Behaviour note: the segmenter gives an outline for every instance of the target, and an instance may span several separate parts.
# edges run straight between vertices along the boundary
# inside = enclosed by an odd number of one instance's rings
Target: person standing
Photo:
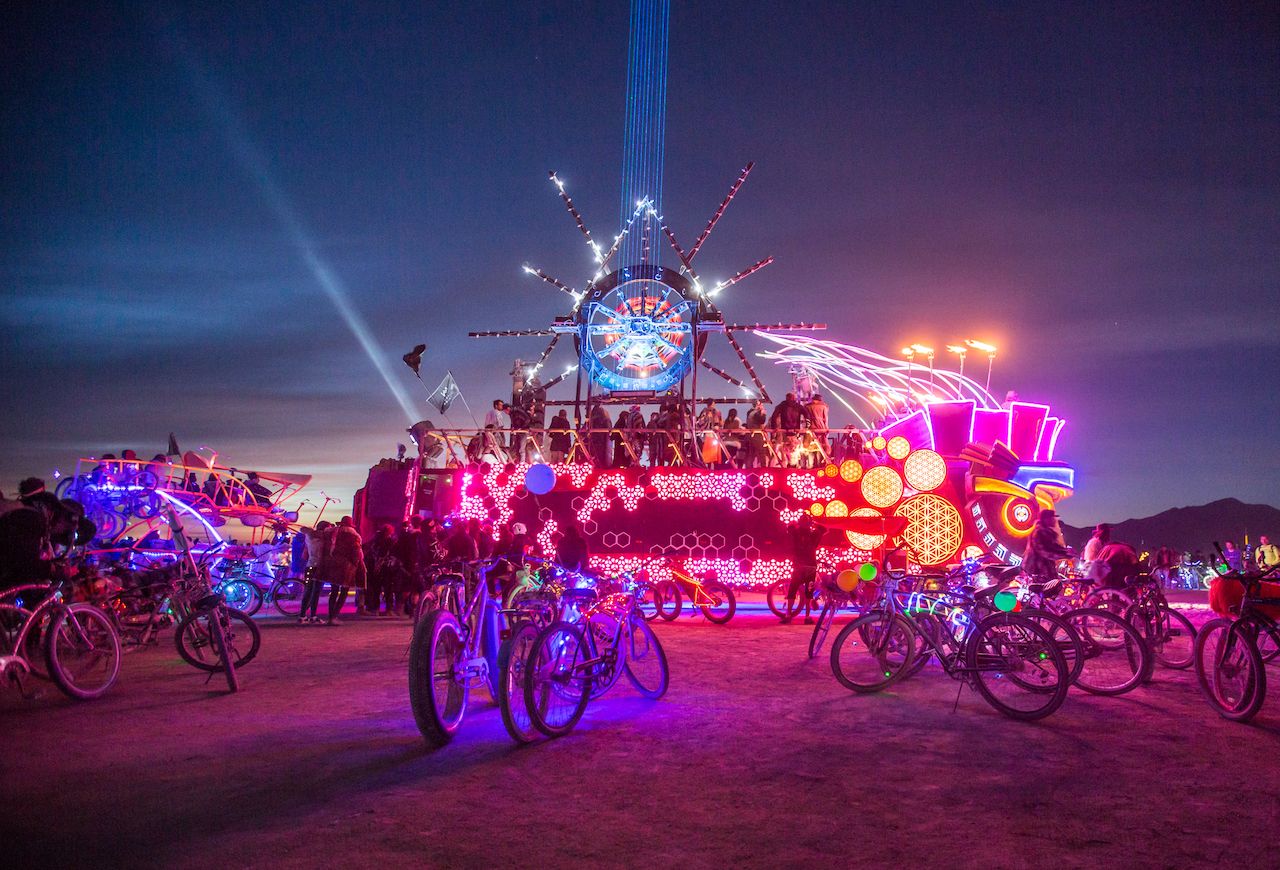
[[[1064,541],[1060,529],[1056,512],[1052,510],[1042,510],[1037,518],[1024,550],[1022,568],[1025,574],[1037,579],[1052,579],[1056,574],[1056,563],[1059,559],[1070,558],[1073,554]]]
[[[564,463],[570,451],[571,443],[570,433],[571,429],[566,410],[561,408],[551,422],[549,428],[550,462],[554,464]]]
[[[567,570],[580,572],[588,569],[589,550],[587,543],[576,523],[569,521],[561,538],[556,547],[556,563]]]
[[[783,624],[790,621],[793,610],[798,611],[794,603],[798,594],[803,595],[803,606],[806,624],[811,624],[813,620],[810,615],[810,611],[817,571],[817,562],[816,551],[825,530],[816,524],[810,515],[806,514],[791,529],[793,548],[793,574],[787,591],[786,604],[787,615],[782,618]]]
[[[807,406],[807,410],[811,421],[814,437],[824,455],[829,455],[831,448],[828,441],[829,423],[829,408],[821,393],[814,393]]]
[[[1087,574],[1093,562],[1097,561],[1102,550],[1111,540],[1111,525],[1100,522],[1094,529],[1091,537],[1084,547],[1081,555],[1082,565],[1082,571]]]
[[[380,526],[365,551],[365,562],[368,581],[366,593],[364,597],[364,615],[380,616],[382,599],[386,598],[389,613],[393,613],[395,605],[393,587],[399,564],[394,552],[396,541],[394,527],[388,523]]]
[[[328,625],[340,624],[337,618],[346,602],[349,590],[353,587],[364,587],[363,547],[361,538],[350,516],[344,516],[336,527],[325,534],[332,534],[327,571],[331,589],[328,601]]]
[[[1280,565],[1280,548],[1271,543],[1268,536],[1262,535],[1259,539],[1259,543],[1255,553],[1256,562],[1259,569],[1265,571]]]
[[[589,443],[591,459],[597,469],[604,469],[610,466],[610,431],[612,423],[607,410],[602,404],[597,403],[592,408],[590,415]]]
[[[767,453],[764,430],[768,420],[768,415],[762,400],[756,400],[747,415],[745,423],[747,432],[745,440],[745,454],[741,464],[743,468],[755,468],[767,465]]]
[[[1233,542],[1229,540],[1223,543],[1224,556],[1230,570],[1238,572],[1243,571],[1243,554],[1238,550]]]
[[[299,531],[304,540],[302,560],[305,580],[303,597],[299,615],[299,624],[319,624],[321,621],[317,615],[318,605],[323,585],[327,577],[329,556],[329,549],[332,544],[332,522],[320,521],[313,530],[305,528]]]

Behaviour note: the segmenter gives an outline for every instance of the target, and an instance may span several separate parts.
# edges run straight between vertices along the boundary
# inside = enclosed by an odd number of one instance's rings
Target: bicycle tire
[[[1123,617],[1126,610],[1134,604],[1133,599],[1126,593],[1118,589],[1106,587],[1095,590],[1087,595],[1082,602],[1082,607],[1086,609],[1105,609]]]
[[[770,611],[781,620],[788,620],[797,614],[803,606],[801,598],[805,592],[802,588],[796,600],[792,601],[788,607],[786,596],[791,580],[783,580],[771,585],[767,591],[766,600]]]
[[[1055,639],[1036,622],[1011,613],[994,613],[983,618],[973,630],[966,645],[966,665],[979,692],[994,709],[1008,717],[1020,721],[1036,721],[1052,714],[1063,704],[1070,686],[1068,665]],[[1026,697],[1044,699],[1035,708],[1027,709],[1013,706],[1001,697],[1005,686],[1014,687]],[[1051,669],[1053,677],[1052,682],[1047,681]]]
[[[669,687],[669,664],[660,640],[647,623],[633,618],[629,622],[628,629],[621,641],[625,646],[625,657],[624,670],[631,685],[642,695],[651,700],[656,700],[664,696]]]
[[[881,691],[892,685],[909,669],[915,654],[915,631],[904,617],[884,611],[873,611],[862,615],[845,625],[833,642],[830,654],[831,668],[837,680],[848,689],[860,693],[871,693]]]
[[[579,628],[569,623],[556,622],[544,629],[539,635],[531,652],[525,686],[525,702],[532,722],[537,730],[548,737],[558,737],[568,733],[574,728],[584,713],[591,696],[591,676],[584,663],[589,657],[589,643]]]
[[[1260,633],[1258,639],[1258,648],[1264,663],[1271,663],[1280,653],[1280,627],[1271,622],[1259,622]]]
[[[1079,608],[1064,613],[1061,617],[1074,627],[1081,640],[1084,650],[1080,672],[1073,681],[1076,686],[1089,693],[1104,696],[1117,696],[1132,691],[1148,679],[1155,660],[1141,634],[1128,622],[1110,611],[1097,608]]]
[[[636,603],[636,610],[646,622],[651,622],[659,616],[656,586],[655,584],[644,584],[639,591]]]
[[[281,614],[288,617],[296,617],[300,615],[303,596],[305,592],[305,583],[297,578],[282,578],[274,581],[268,591],[268,595],[274,608]]]
[[[1198,683],[1206,700],[1219,715],[1231,721],[1246,722],[1253,718],[1262,707],[1266,692],[1266,678],[1265,667],[1256,644],[1246,633],[1247,629],[1235,621],[1224,618],[1217,618],[1205,624],[1196,637],[1194,665]]]
[[[207,626],[207,613],[192,613],[183,618],[179,623],[175,632],[175,645],[180,656],[189,664],[198,669],[213,672],[221,667],[216,657],[210,662],[204,652],[210,649],[211,640]],[[255,658],[259,651],[261,643],[261,631],[246,614],[223,605],[229,626],[234,621],[251,637],[248,652],[241,653],[235,640],[240,634],[239,630],[231,630],[226,643],[236,655],[235,666],[244,667]],[[200,621],[203,617],[205,621],[203,628]],[[228,630],[224,626],[224,635]]]
[[[835,616],[835,605],[829,600],[820,612],[810,636],[808,648],[808,658],[812,660],[819,655]]]
[[[498,660],[500,674],[498,700],[504,727],[515,742],[521,744],[532,742],[539,734],[530,717],[525,702],[525,681],[530,653],[541,630],[533,623],[525,621],[515,626],[510,635],[501,645]]]
[[[45,663],[49,676],[63,693],[76,700],[91,700],[102,696],[115,684],[121,668],[121,642],[113,622],[103,611],[91,604],[78,603],[59,609],[50,622],[45,643]],[[99,671],[97,675],[83,672],[80,666],[87,654],[89,669]]]
[[[218,658],[227,683],[229,692],[236,693],[239,689],[239,681],[235,662],[225,630],[226,626],[224,620],[225,614],[221,612],[225,608],[221,605],[212,609],[206,616],[206,623],[208,627],[211,648]]]
[[[221,584],[219,591],[224,595],[228,607],[239,611],[249,616],[256,614],[261,608],[263,601],[262,590],[254,583],[244,579],[233,579]]]
[[[438,609],[431,612],[415,629],[411,641],[408,672],[410,703],[416,724],[425,742],[432,748],[442,747],[453,739],[465,718],[469,695],[469,690],[464,680],[459,679],[457,668],[460,658],[466,655],[466,647],[458,621],[451,611]]]
[[[1182,614],[1163,605],[1147,606],[1136,604],[1126,610],[1124,617],[1141,633],[1151,649],[1157,662],[1170,669],[1183,670],[1193,665],[1196,631],[1190,620]]]
[[[1085,650],[1082,639],[1076,629],[1058,614],[1046,609],[1038,608],[1026,608],[1018,611],[1019,615],[1035,621],[1048,631],[1063,653],[1069,668],[1069,682],[1075,684],[1083,669]]]
[[[736,613],[736,598],[732,589],[723,583],[715,582],[709,582],[703,585],[705,592],[714,598],[718,598],[720,604],[715,606],[709,605],[701,605],[700,609],[707,620],[715,624],[722,625],[728,623]]]
[[[683,597],[679,586],[673,581],[668,580],[657,583],[654,588],[655,606],[658,614],[664,621],[673,621],[679,617],[683,608]]]

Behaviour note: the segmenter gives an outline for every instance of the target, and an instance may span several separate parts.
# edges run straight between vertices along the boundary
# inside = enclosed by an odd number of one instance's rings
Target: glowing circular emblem
[[[906,542],[915,552],[921,564],[928,566],[943,564],[955,555],[961,545],[963,528],[961,516],[954,506],[944,498],[933,494],[921,494],[910,498],[897,508],[894,514],[910,521],[902,534]]]
[[[825,509],[827,517],[847,517],[849,514],[848,506],[842,501],[837,499],[830,502],[826,505]]]
[[[850,459],[842,462],[839,467],[839,473],[841,478],[845,481],[851,483],[857,482],[862,476],[863,470],[861,463],[856,460]]]
[[[911,487],[920,492],[928,492],[936,489],[945,482],[947,469],[945,460],[936,452],[930,449],[922,449],[911,452],[904,464],[904,476]]]
[[[882,436],[877,435],[872,439],[871,445],[874,450],[885,450],[887,442]]]
[[[832,464],[829,464],[824,468],[823,473],[827,476],[834,477],[838,474],[838,469],[836,465]]]
[[[580,307],[575,324],[581,366],[592,380],[607,390],[665,390],[679,383],[692,367],[696,324],[700,310],[688,279],[664,267],[652,265],[634,265],[613,272],[601,279]]]
[[[1013,536],[1021,538],[1026,537],[1032,531],[1038,511],[1035,503],[1027,499],[1016,496],[1012,496],[1005,501],[1001,510],[1001,514],[1005,527]]]
[[[866,471],[861,481],[861,492],[868,504],[878,508],[885,508],[893,506],[901,499],[904,487],[902,479],[895,470],[886,466],[876,466]]]
[[[823,504],[819,502],[816,502],[811,505],[810,512],[811,515],[816,517],[823,516],[825,509]]]
[[[907,457],[910,450],[910,442],[904,436],[895,436],[888,441],[885,448],[889,456],[896,460],[901,460]]]
[[[873,550],[884,542],[884,535],[869,535],[846,530],[846,537],[853,546],[865,550]],[[860,517],[879,517],[883,515],[873,508],[859,508],[851,511],[851,516]]]

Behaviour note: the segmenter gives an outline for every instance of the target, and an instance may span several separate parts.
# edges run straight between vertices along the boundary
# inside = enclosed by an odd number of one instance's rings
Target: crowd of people
[[[647,418],[637,403],[612,414],[606,405],[594,402],[584,420],[572,421],[566,408],[559,409],[547,424],[535,408],[525,409],[497,398],[486,415],[483,428],[466,442],[465,459],[471,462],[590,462],[598,467],[706,465],[713,467],[816,467],[873,452],[868,439],[856,428],[829,429],[829,407],[819,392],[801,402],[795,393],[789,393],[771,411],[762,400],[754,400],[743,416],[734,406],[725,413],[709,398],[694,417],[692,431],[688,426],[690,409],[678,397],[668,397]]]
[[[1024,550],[1022,568],[1029,576],[1047,579],[1055,574],[1057,563],[1062,560],[1079,560],[1079,566],[1086,580],[1101,585],[1120,587],[1140,573],[1150,573],[1167,586],[1177,586],[1176,573],[1185,565],[1204,565],[1206,561],[1195,552],[1181,553],[1165,545],[1141,554],[1131,543],[1113,540],[1111,524],[1101,523],[1097,525],[1083,548],[1078,554],[1065,544],[1055,510],[1044,510],[1040,514]],[[1267,571],[1280,565],[1280,549],[1262,534],[1256,547],[1247,546],[1242,550],[1229,540],[1222,543],[1222,555],[1228,568],[1233,571],[1256,570]]]

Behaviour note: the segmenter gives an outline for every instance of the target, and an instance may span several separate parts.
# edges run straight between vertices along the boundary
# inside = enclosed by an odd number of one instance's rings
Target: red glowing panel
[[[846,537],[853,546],[861,550],[870,551],[880,546],[886,540],[884,535],[869,535],[846,531]],[[883,515],[873,508],[858,508],[851,512],[851,516],[860,517],[879,517]]]
[[[861,492],[867,503],[878,508],[887,508],[897,503],[902,497],[904,488],[901,476],[893,469],[887,466],[878,466],[870,469],[865,473],[861,481]]]
[[[969,441],[974,419],[975,402],[971,400],[965,401],[932,403],[927,407],[930,427],[934,440],[933,449],[945,456],[957,456]]]

